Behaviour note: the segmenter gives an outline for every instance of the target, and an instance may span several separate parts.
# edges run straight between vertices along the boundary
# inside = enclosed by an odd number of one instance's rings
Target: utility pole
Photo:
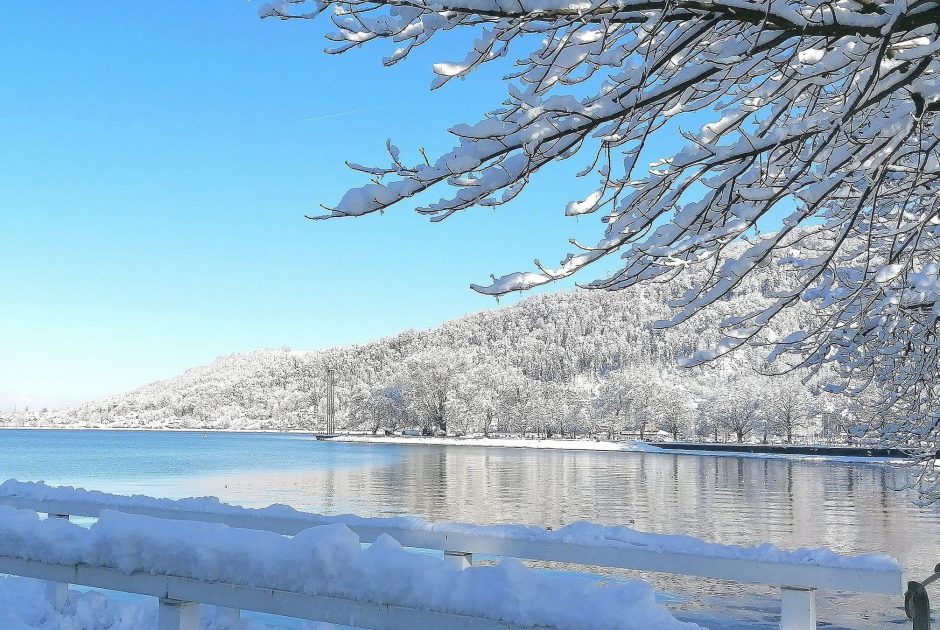
[[[335,369],[331,367],[327,369],[327,421],[326,432],[329,436],[335,434]]]

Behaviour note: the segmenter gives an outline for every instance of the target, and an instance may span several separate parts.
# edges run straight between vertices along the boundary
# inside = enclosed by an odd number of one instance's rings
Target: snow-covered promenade
[[[768,452],[750,452],[744,449],[735,449],[736,444],[728,443],[712,444],[695,442],[694,449],[671,446],[667,448],[653,443],[636,440],[615,441],[588,439],[543,439],[523,437],[468,437],[390,436],[351,434],[343,434],[328,437],[330,441],[366,444],[397,444],[404,445],[490,447],[530,449],[618,452],[636,452],[755,458],[781,458],[815,460],[828,460],[876,463],[881,462],[901,462],[905,460],[894,457],[883,457],[846,454],[838,450],[827,454],[827,447],[819,447],[817,453],[787,452],[784,448]]]
[[[455,437],[393,436],[342,434],[329,439],[336,441],[356,443],[403,444],[452,446],[504,447],[542,449],[565,450],[615,451],[628,450],[641,450],[642,446],[635,441],[624,442],[584,439],[543,439],[516,437]]]

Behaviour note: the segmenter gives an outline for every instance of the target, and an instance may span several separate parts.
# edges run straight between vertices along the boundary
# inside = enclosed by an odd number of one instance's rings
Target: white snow
[[[73,409],[0,418],[0,426],[86,427],[224,430],[320,429],[328,365],[335,370],[337,427],[365,434],[429,425],[423,400],[444,394],[448,400],[442,412],[449,431],[473,436],[498,430],[501,435],[571,435],[601,437],[639,432],[642,421],[650,435],[659,429],[687,440],[718,434],[730,437],[723,401],[742,393],[762,406],[749,428],[782,437],[787,433],[780,424],[782,392],[792,381],[799,391],[796,413],[792,413],[796,441],[842,440],[841,424],[823,423],[813,409],[830,407],[850,424],[864,419],[846,398],[819,393],[829,377],[824,371],[803,385],[804,374],[774,378],[754,374],[763,363],[764,350],[747,348],[720,371],[707,369],[677,370],[674,359],[695,347],[714,348],[720,340],[713,331],[761,301],[757,285],[783,286],[787,279],[772,266],[746,281],[752,286],[733,301],[719,301],[714,312],[683,327],[651,332],[647,324],[668,314],[664,301],[681,294],[682,283],[611,292],[583,291],[536,296],[507,308],[466,316],[430,331],[408,332],[364,345],[299,354],[288,350],[261,351],[229,356],[171,379]],[[793,313],[778,317],[782,338],[802,320]],[[596,449],[614,447],[565,440],[561,446]],[[554,446],[554,442],[514,442],[500,445]],[[927,277],[918,287],[931,287]]]
[[[451,437],[385,436],[344,435],[331,439],[335,441],[363,443],[443,445],[462,445],[488,447],[500,447],[571,450],[613,451],[624,450],[624,443],[598,440],[572,439],[498,438],[477,437],[465,438]]]
[[[573,201],[568,203],[565,210],[565,215],[572,216],[586,214],[595,210],[602,196],[602,191],[594,191],[584,199],[580,201]]]
[[[912,460],[892,457],[876,457],[829,454],[801,454],[778,452],[750,452],[723,450],[680,449],[676,448],[664,449],[654,444],[636,442],[630,450],[634,450],[651,453],[695,456],[720,457],[732,457],[750,459],[783,459],[808,463],[845,463],[875,465],[909,465]],[[811,444],[807,446],[821,446]]]
[[[34,512],[0,505],[0,555],[61,564],[84,564],[113,568],[127,574],[150,573],[398,605],[502,620],[510,623],[580,630],[692,629],[698,625],[677,621],[666,608],[656,603],[652,589],[645,581],[604,582],[578,575],[545,572],[527,568],[517,560],[505,559],[498,564],[457,569],[439,557],[407,551],[386,534],[364,549],[358,536],[342,524],[313,527],[290,537],[265,531],[239,529],[220,524],[162,519],[105,510],[89,529],[60,519],[42,519]]]
[[[94,591],[82,592],[72,589],[66,606],[61,610],[54,609],[47,601],[44,594],[45,583],[38,580],[0,575],[0,628],[6,630],[142,630],[156,627],[157,601],[151,598],[135,598],[131,601],[117,601]],[[219,615],[213,607],[206,607],[202,614],[201,630],[269,630],[269,626],[253,620],[245,619],[234,621]]]
[[[642,532],[625,526],[608,526],[585,522],[575,522],[557,530],[550,530],[530,525],[481,525],[447,522],[435,523],[416,517],[366,518],[353,515],[330,516],[301,512],[284,505],[273,505],[267,508],[247,508],[226,504],[213,497],[172,500],[138,496],[128,497],[69,487],[53,487],[40,482],[34,483],[9,480],[0,485],[0,496],[19,496],[48,501],[69,501],[93,503],[117,509],[139,507],[194,511],[267,519],[274,518],[306,519],[319,524],[326,522],[338,527],[365,525],[381,528],[452,533],[513,539],[623,548],[635,548],[669,553],[703,555],[717,558],[746,559],[790,564],[891,571],[900,569],[897,560],[884,554],[869,554],[857,556],[842,556],[826,548],[786,550],[767,543],[751,547],[718,544],[683,535]],[[59,521],[36,531],[37,541],[23,541],[25,547],[36,546],[36,553],[42,553],[48,541],[44,536],[62,540],[79,535],[70,523]],[[126,522],[119,520],[123,515],[109,511],[105,524],[118,522],[117,527]],[[0,541],[0,551],[18,548]]]
[[[409,4],[408,8],[362,0],[292,0],[262,9],[262,15],[308,17],[332,8],[334,52],[383,41],[397,62],[444,31],[465,33],[455,62],[435,65],[437,87],[453,76],[465,77],[492,63],[508,94],[493,102],[480,123],[455,125],[451,147],[434,155],[363,169],[370,179],[344,195],[327,216],[358,216],[405,205],[438,222],[463,211],[503,204],[537,181],[550,165],[567,160],[584,164],[577,176],[594,178],[594,197],[555,206],[576,217],[604,205],[592,242],[575,241],[556,267],[535,261],[533,270],[497,275],[472,289],[495,296],[531,289],[598,268],[605,270],[589,287],[611,291],[688,281],[689,290],[671,304],[670,328],[723,308],[724,301],[744,297],[719,340],[690,336],[681,347],[693,366],[745,348],[770,350],[780,373],[799,363],[849,393],[871,394],[874,420],[864,414],[839,434],[859,433],[912,450],[928,467],[920,470],[917,485],[923,493],[940,495],[940,474],[935,469],[937,415],[933,387],[940,373],[934,350],[940,295],[934,283],[922,284],[916,278],[940,261],[936,208],[940,167],[936,149],[940,131],[932,112],[940,99],[940,38],[919,7],[905,0],[800,0],[715,0],[693,6],[635,0],[537,0],[508,4],[493,0]],[[523,372],[546,384],[560,383],[558,363],[528,361]],[[777,281],[752,291],[767,265],[778,270]],[[780,414],[759,409],[746,423],[773,422]],[[543,215],[534,213],[522,230],[537,234]],[[769,343],[793,332],[806,332],[801,341]],[[702,424],[685,433],[709,434]],[[604,257],[614,265],[593,265]]]

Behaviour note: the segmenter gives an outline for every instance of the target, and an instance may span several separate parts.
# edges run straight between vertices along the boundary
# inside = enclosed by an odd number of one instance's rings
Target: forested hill
[[[716,323],[729,314],[758,302],[761,285],[775,281],[767,270],[738,297],[683,326],[662,331],[652,329],[653,322],[666,316],[667,285],[653,285],[619,292],[579,291],[533,296],[513,306],[468,315],[426,331],[411,330],[369,343],[319,351],[263,350],[226,356],[167,380],[147,385],[133,391],[69,409],[36,414],[25,423],[92,426],[255,429],[320,429],[324,422],[327,366],[335,368],[338,426],[368,429],[414,427],[456,433],[503,431],[548,434],[610,434],[658,429],[681,435],[739,434],[741,421],[724,417],[753,407],[744,435],[765,430],[781,433],[780,427],[767,427],[773,391],[797,391],[803,425],[819,415],[823,399],[793,379],[773,380],[755,374],[760,359],[753,350],[707,367],[690,370],[677,367],[677,359],[717,340]],[[828,399],[823,406],[831,412],[833,403]]]

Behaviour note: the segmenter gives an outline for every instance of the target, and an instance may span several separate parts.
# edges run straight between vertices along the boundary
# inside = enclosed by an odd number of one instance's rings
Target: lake
[[[688,534],[719,543],[751,545],[767,541],[789,548],[826,546],[843,553],[886,552],[900,559],[912,579],[925,578],[940,559],[935,544],[940,538],[940,506],[918,507],[910,494],[894,490],[903,483],[905,471],[888,464],[625,452],[561,451],[527,449],[319,442],[303,435],[108,431],[4,430],[0,432],[0,479],[42,480],[120,493],[139,493],[172,498],[210,495],[253,508],[281,502],[301,509],[333,514],[386,515],[414,514],[434,520],[456,520],[483,524],[514,522],[556,527],[582,519],[608,524],[621,524],[651,532]],[[776,593],[756,587],[695,578],[645,574],[679,616],[716,628],[775,628],[780,600]],[[819,598],[819,619],[833,628],[885,628],[905,621],[900,598],[827,595]],[[609,571],[612,578],[628,573]]]

